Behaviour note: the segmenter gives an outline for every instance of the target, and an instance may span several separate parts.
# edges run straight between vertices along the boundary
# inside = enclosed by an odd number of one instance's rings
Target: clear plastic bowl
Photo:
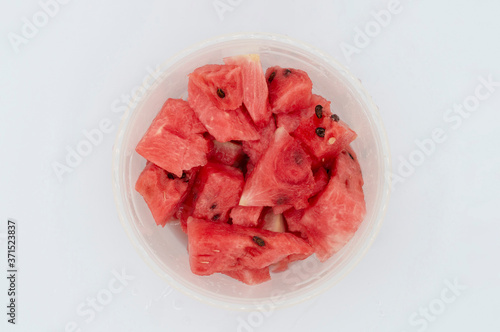
[[[125,113],[114,145],[112,177],[115,199],[120,219],[131,241],[141,256],[153,270],[175,288],[201,301],[226,308],[240,310],[250,310],[266,307],[276,308],[295,304],[322,293],[340,281],[359,261],[375,238],[381,225],[388,201],[390,185],[390,155],[384,129],[377,108],[357,78],[353,77],[344,67],[328,55],[310,46],[287,37],[273,34],[252,33],[227,35],[205,41],[183,51],[167,61],[162,67],[157,79],[144,80],[150,85],[138,104]],[[258,52],[264,69],[272,65],[302,69],[308,73],[313,82],[313,92],[319,94],[332,101],[332,109],[359,134],[353,145],[360,162],[365,182],[364,189],[367,211],[366,217],[353,238],[343,249],[324,263],[320,263],[314,255],[303,261],[296,262],[285,272],[272,274],[272,280],[256,286],[249,286],[221,274],[203,277],[192,274],[189,266],[187,248],[187,238],[177,223],[169,224],[163,228],[156,225],[148,208],[141,196],[133,188],[146,160],[135,152],[136,145],[167,98],[187,98],[188,74],[198,67],[210,63],[221,63],[224,57]]]

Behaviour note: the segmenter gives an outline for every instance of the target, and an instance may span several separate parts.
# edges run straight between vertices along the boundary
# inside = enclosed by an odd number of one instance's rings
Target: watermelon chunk
[[[269,266],[261,269],[245,269],[223,272],[223,273],[248,285],[254,285],[262,283],[271,279]]]
[[[188,100],[189,104],[193,109],[198,118],[208,131],[218,142],[225,142],[233,140],[255,140],[259,139],[259,135],[251,118],[244,105],[238,106],[234,109],[225,111],[218,108],[208,96],[204,94],[200,87],[195,84],[190,77],[188,84]]]
[[[208,156],[209,160],[213,162],[235,167],[239,167],[243,161],[245,156],[241,145],[231,142],[220,142],[213,140],[211,149]]]
[[[225,223],[214,223],[210,221],[190,217],[187,222],[189,262],[192,272],[198,275],[210,275],[217,272],[226,272],[247,269],[261,269],[278,262],[292,254],[310,254],[314,251],[304,240],[289,233],[277,233],[256,228],[252,228],[235,225],[229,225]]]
[[[288,231],[298,235],[303,239],[307,239],[307,233],[305,228],[300,222],[304,214],[305,210],[301,209],[297,210],[297,209],[292,208],[283,212],[286,222]]]
[[[225,58],[224,61],[227,65],[236,65],[241,69],[243,92],[243,102],[247,109],[255,124],[259,125],[267,122],[271,115],[270,109],[267,108],[268,100],[268,89],[265,76],[260,61],[260,56],[257,54],[250,54]]]
[[[299,69],[287,68],[282,68],[278,66],[267,68],[266,77],[268,83],[269,97],[269,101],[272,108],[272,112],[277,114],[297,111],[308,107],[311,103],[312,91],[312,83],[307,73]]]
[[[242,206],[237,206],[233,207],[230,213],[230,218],[232,219],[232,223],[236,225],[244,226],[249,227],[256,227],[259,223],[259,218],[262,211],[264,207]]]
[[[354,131],[350,129],[348,125],[339,119],[337,115],[327,116],[328,112],[323,112],[323,116],[319,117],[314,113],[310,116],[302,120],[298,128],[291,135],[299,140],[303,145],[308,153],[312,156],[314,165],[327,164],[337,155],[348,146],[355,139],[357,135]]]
[[[299,221],[286,219],[290,230],[296,230],[305,233],[309,243],[312,245],[319,260],[324,261],[340,250],[354,235],[365,215],[366,209],[362,187],[363,181],[360,167],[352,152],[345,150],[335,158],[331,177],[326,189],[312,201],[310,207],[305,209]]]
[[[264,223],[262,229],[269,230],[275,232],[282,233],[286,231],[285,221],[282,214],[274,214],[273,209],[269,209],[264,218]],[[274,273],[285,271],[288,267],[289,264],[295,261],[305,259],[313,253],[303,253],[301,254],[296,254],[290,255],[286,257],[277,263],[271,265],[271,269]]]
[[[168,99],[164,104],[160,112],[155,118],[145,134],[136,147],[136,151],[145,158],[164,169],[180,177],[182,174],[183,170],[188,170],[194,167],[207,164],[207,155],[209,148],[209,142],[200,134],[206,130],[203,125],[198,120],[188,103],[179,99]]]
[[[274,135],[276,128],[274,118],[271,118],[263,127],[259,129],[260,140],[256,140],[246,141],[242,142],[242,149],[249,157],[250,162],[255,165],[263,154],[268,148],[271,141]]]
[[[279,262],[271,266],[271,271],[274,273],[282,272],[288,269],[290,263],[300,260],[303,260],[312,255],[310,254],[295,254],[289,256],[285,258]]]
[[[192,189],[185,201],[181,217],[181,223],[184,227],[189,216],[211,220],[214,222],[227,222],[229,217],[229,212],[231,208],[237,205],[241,194],[244,182],[243,175],[239,169],[225,165],[209,162],[206,166],[202,167],[198,173]]]
[[[241,77],[241,71],[240,67],[233,65],[223,65],[209,64],[195,69],[189,76],[189,82],[197,86],[202,94],[206,96],[212,105],[223,111],[233,110],[241,106],[243,102],[243,91]]]
[[[314,175],[315,185],[311,196],[313,196],[321,192],[327,185],[329,181],[329,177],[325,168],[321,167],[314,173]]]
[[[302,208],[308,205],[307,200],[312,192],[315,184],[311,167],[311,162],[310,158],[304,151],[298,142],[297,142],[282,128],[278,128],[275,132],[273,139],[268,149],[258,162],[254,170],[247,179],[240,201],[240,205],[247,206],[260,206],[293,205],[297,208]]]
[[[277,127],[283,127],[288,133],[292,133],[299,126],[302,119],[308,117],[311,113],[309,107],[304,109],[295,111],[287,113],[282,113],[276,116],[276,121]]]
[[[289,204],[286,204],[282,205],[277,205],[272,207],[273,213],[277,214],[281,214],[285,211],[293,207],[293,205]]]
[[[331,115],[330,106],[330,102],[325,99],[321,96],[316,94],[312,94],[311,100],[311,104],[306,108],[297,111],[286,113],[282,113],[277,115],[277,126],[285,128],[287,132],[291,133],[297,129],[303,119],[307,118],[315,114],[317,105],[321,106],[322,115],[329,116]]]
[[[176,213],[187,194],[190,178],[185,172],[183,178],[179,178],[150,162],[148,162],[138,179],[135,186],[136,191],[142,195],[150,210],[157,225],[165,226],[167,222],[171,220],[173,215]]]

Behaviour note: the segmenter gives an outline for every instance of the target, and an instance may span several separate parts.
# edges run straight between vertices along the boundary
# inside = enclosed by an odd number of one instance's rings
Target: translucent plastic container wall
[[[129,237],[140,254],[153,270],[178,289],[202,301],[232,309],[249,310],[262,306],[280,307],[294,304],[321,293],[341,280],[361,258],[372,242],[380,227],[388,200],[389,190],[390,157],[384,130],[376,107],[358,80],[332,58],[310,46],[283,36],[264,34],[242,34],[221,37],[204,42],[182,52],[166,62],[160,76],[148,90],[142,101],[125,115],[116,140],[113,153],[113,186],[120,219]],[[187,98],[188,74],[198,67],[210,63],[221,63],[224,57],[248,53],[259,53],[264,70],[273,65],[302,69],[307,72],[313,82],[313,92],[321,95],[332,102],[331,109],[359,135],[352,145],[359,158],[365,183],[363,188],[367,207],[367,215],[353,239],[338,253],[324,263],[320,263],[314,255],[304,261],[294,263],[288,271],[272,274],[272,280],[257,286],[249,286],[221,274],[204,277],[194,275],[190,270],[187,249],[187,236],[182,231],[178,223],[172,223],[163,228],[156,225],[147,206],[142,198],[134,189],[135,182],[145,165],[146,160],[135,152],[135,147],[167,98]]]

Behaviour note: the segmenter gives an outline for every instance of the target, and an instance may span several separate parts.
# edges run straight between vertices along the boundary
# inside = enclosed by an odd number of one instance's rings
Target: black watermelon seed
[[[349,155],[352,160],[354,160],[354,158],[350,152],[348,152]]]
[[[273,71],[270,75],[268,79],[268,83],[270,83],[274,80],[276,73],[276,71]]]
[[[167,173],[167,177],[170,179],[174,179],[175,178],[173,174],[171,173]]]
[[[331,117],[335,122],[339,122],[340,119],[338,115],[337,114],[333,114]]]
[[[323,109],[322,105],[316,105],[315,109],[315,113],[318,118],[321,119],[322,117]]]
[[[217,206],[218,205],[214,204],[210,207],[211,210],[212,208],[212,210],[216,208]]]
[[[325,128],[319,127],[318,128],[317,127],[315,131],[317,135],[317,136],[322,137],[326,136],[325,135]]]
[[[221,214],[217,214],[213,216],[212,219],[214,221],[216,221],[220,218]]]
[[[183,170],[181,178],[182,179],[186,178],[186,174]]]
[[[218,87],[217,92],[218,97],[223,98],[225,98],[225,93],[220,87],[219,89]]]
[[[291,70],[287,68],[285,70],[284,68],[283,74],[286,78],[291,72]]]
[[[259,237],[257,236],[253,236],[252,240],[258,245],[262,247],[263,246],[265,246],[265,241]]]

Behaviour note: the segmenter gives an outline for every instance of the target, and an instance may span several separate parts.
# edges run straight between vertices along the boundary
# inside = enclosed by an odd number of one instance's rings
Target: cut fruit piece
[[[234,109],[225,111],[218,108],[201,90],[190,78],[188,85],[188,100],[189,104],[193,109],[198,118],[210,134],[214,136],[217,141],[221,142],[225,142],[233,140],[256,140],[260,138],[251,118],[244,106],[238,106]]]
[[[154,163],[167,171],[181,177],[183,171],[192,169],[193,167],[205,165],[207,162],[207,154],[209,149],[209,145],[207,141],[203,136],[193,134],[188,138],[184,138],[163,129],[159,134],[147,133],[139,143],[136,148],[137,152],[149,161]]]
[[[243,102],[243,91],[241,79],[241,71],[240,67],[232,65],[223,65],[209,64],[195,69],[189,76],[189,83],[197,86],[202,94],[208,98],[209,102],[221,111],[228,111],[233,110],[241,106]]]
[[[261,269],[244,269],[231,271],[223,272],[223,274],[240,281],[248,285],[256,285],[262,283],[271,279],[269,266]]]
[[[283,214],[285,218],[287,226],[288,231],[299,235],[302,239],[307,239],[307,233],[305,228],[300,222],[300,221],[304,214],[305,210],[303,209],[298,210],[293,208],[286,210]]]
[[[293,205],[275,205],[277,206],[273,206],[272,209],[274,214],[281,214],[287,210],[293,207]]]
[[[311,162],[310,158],[304,151],[298,142],[297,142],[282,128],[278,128],[275,132],[273,139],[268,149],[261,158],[248,178],[245,184],[244,190],[240,200],[240,205],[247,206],[262,206],[293,205],[297,208],[303,208],[308,206],[307,200],[313,191],[315,183],[311,169]]]
[[[345,150],[335,158],[331,177],[326,189],[312,200],[310,208],[305,209],[304,214],[296,224],[287,219],[289,229],[305,232],[308,242],[312,245],[319,260],[324,261],[340,250],[354,235],[366,213],[366,209],[362,187],[363,183],[360,166],[352,153]]]
[[[301,142],[305,149],[313,158],[313,167],[320,165],[329,163],[357,137],[356,133],[352,130],[342,121],[336,115],[328,116],[323,116],[319,118],[314,114],[302,120],[299,126],[291,135]]]
[[[246,141],[242,142],[242,146],[243,150],[249,157],[249,159],[253,165],[256,165],[260,158],[268,148],[271,141],[272,141],[274,133],[276,129],[274,118],[271,118],[267,124],[261,128],[259,130],[260,139],[258,140]]]
[[[315,186],[313,192],[311,196],[314,196],[324,190],[327,185],[329,181],[329,177],[325,168],[321,167],[314,173]]]
[[[266,75],[269,93],[269,101],[272,108],[272,112],[277,114],[297,111],[308,107],[311,103],[312,89],[312,83],[307,73],[299,69],[287,68],[282,68],[278,66],[267,68]]]
[[[300,260],[303,260],[312,255],[310,254],[298,254],[294,255],[291,255],[285,258],[281,261],[271,266],[271,271],[274,273],[282,272],[288,269],[290,263]]]
[[[252,228],[235,225],[229,225],[225,223],[218,223],[190,217],[187,222],[188,245],[189,259],[192,272],[198,275],[208,275],[218,272],[225,272],[240,270],[245,268],[256,269],[261,269],[278,262],[291,255],[298,254],[308,255],[314,251],[304,240],[289,233],[277,233],[256,228]]]
[[[281,127],[286,128],[287,132],[291,133],[297,129],[303,119],[308,118],[313,115],[315,115],[318,117],[327,117],[331,116],[330,106],[330,102],[325,99],[319,95],[315,94],[312,94],[311,103],[308,107],[294,112],[278,114],[277,117],[277,127]]]
[[[186,197],[189,184],[191,177],[184,173],[184,178],[179,178],[150,162],[148,162],[138,179],[134,189],[142,195],[150,210],[157,225],[165,226],[168,221],[170,221],[179,208],[180,205]]]
[[[238,206],[233,207],[230,213],[230,217],[234,225],[238,225],[248,227],[256,227],[259,223],[259,218],[262,211],[263,207],[245,206]]]
[[[243,175],[239,169],[225,165],[213,163],[210,162],[200,170],[196,177],[195,183],[184,204],[181,216],[181,225],[185,227],[188,217],[192,216],[209,220],[213,222],[227,222],[229,217],[229,212],[233,207],[237,205],[241,194],[244,182]]]
[[[307,117],[311,115],[310,108],[299,110],[288,113],[282,113],[276,116],[276,121],[277,127],[283,127],[288,133],[292,133],[299,126],[302,119]]]
[[[264,223],[262,229],[269,230],[275,232],[282,233],[286,231],[285,222],[284,218],[282,214],[275,214],[270,208],[264,217]],[[303,254],[297,254],[289,255],[279,262],[271,266],[271,271],[276,273],[281,272],[287,270],[289,264],[292,262],[305,259],[313,253],[305,253]]]
[[[180,177],[183,171],[197,166],[201,166],[207,164],[207,155],[209,148],[209,142],[200,134],[206,130],[196,117],[193,111],[185,101],[177,99],[168,99],[163,106],[159,113],[155,118],[145,134],[136,147],[136,151],[143,157],[164,169]]]
[[[266,123],[272,114],[267,106],[268,102],[268,89],[265,76],[260,62],[260,58],[258,54],[251,54],[247,55],[242,55],[225,58],[224,61],[227,65],[235,65],[241,68],[243,96],[243,102],[247,109],[255,124]]]
[[[215,140],[212,141],[213,145],[211,150],[210,150],[208,159],[213,162],[235,167],[240,167],[241,164],[245,156],[241,145],[231,142],[219,142]]]
[[[163,105],[160,111],[152,123],[151,128],[152,131],[157,131],[161,129],[165,129],[181,136],[186,136],[189,134],[200,134],[206,132],[205,128],[199,120],[187,101],[180,99],[175,99],[169,98]]]
[[[192,189],[193,188],[195,183],[196,177],[201,167],[195,167],[188,171],[184,171],[182,177],[181,175],[181,179],[186,180],[187,178],[188,182],[188,186],[185,197],[184,198],[178,209],[174,214],[174,218],[180,221],[184,210],[186,207],[186,203],[188,199]],[[185,223],[186,219],[185,219],[183,224],[181,223],[182,228],[185,233],[186,231]]]

